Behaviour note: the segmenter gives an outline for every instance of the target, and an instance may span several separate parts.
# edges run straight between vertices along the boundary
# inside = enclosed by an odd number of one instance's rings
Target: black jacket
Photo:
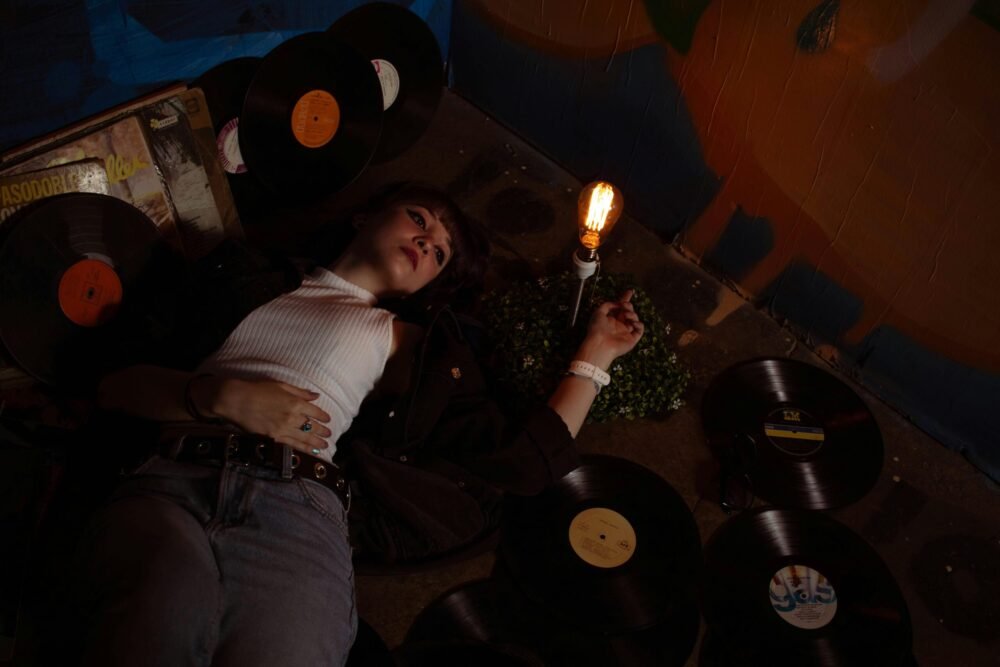
[[[489,534],[498,526],[503,492],[532,496],[580,464],[574,443],[562,419],[545,405],[521,417],[507,415],[492,395],[470,338],[478,326],[444,308],[427,326],[406,395],[367,402],[348,432],[338,442],[338,457],[348,469],[355,495],[350,514],[352,535],[359,557],[386,562],[414,561],[447,553]],[[296,289],[308,265],[266,255],[229,240],[187,270],[180,295],[161,303],[154,330],[170,333],[164,342],[153,346],[155,362],[180,368],[192,368],[220,345],[240,321],[254,309],[279,295]]]

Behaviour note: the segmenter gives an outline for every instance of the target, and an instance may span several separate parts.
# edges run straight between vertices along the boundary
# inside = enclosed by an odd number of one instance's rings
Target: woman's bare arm
[[[631,351],[643,335],[644,326],[636,314],[630,301],[634,291],[629,290],[617,301],[604,303],[594,312],[588,325],[588,333],[573,359],[588,362],[607,372],[615,359]],[[586,418],[597,394],[597,389],[592,379],[569,375],[562,380],[549,400],[548,405],[563,419],[572,437],[576,437]]]
[[[257,381],[196,374],[148,365],[137,365],[120,370],[105,377],[98,388],[98,404],[103,409],[123,412],[137,417],[161,422],[194,420],[195,414],[190,413],[185,401],[189,401],[194,412],[205,418],[222,420],[236,425],[246,431],[268,436],[277,441],[308,453],[313,449],[324,449],[329,446],[324,439],[332,432],[324,425],[330,421],[329,415],[313,403],[318,394],[309,390],[274,381]],[[307,417],[315,424],[308,434],[300,429]]]

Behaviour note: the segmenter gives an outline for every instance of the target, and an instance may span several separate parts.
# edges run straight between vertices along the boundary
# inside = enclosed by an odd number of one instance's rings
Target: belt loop
[[[291,480],[294,473],[292,463],[293,449],[289,446],[276,443],[274,444],[282,448],[282,458],[281,477],[285,480]]]

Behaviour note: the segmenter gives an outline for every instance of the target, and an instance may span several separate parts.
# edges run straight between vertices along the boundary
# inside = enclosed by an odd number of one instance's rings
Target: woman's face
[[[367,219],[359,231],[359,237],[368,262],[384,282],[383,296],[405,296],[415,293],[436,278],[452,258],[452,247],[450,235],[436,213],[421,204],[401,202],[395,204]]]

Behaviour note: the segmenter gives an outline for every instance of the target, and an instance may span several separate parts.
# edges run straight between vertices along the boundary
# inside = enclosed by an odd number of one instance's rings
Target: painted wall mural
[[[458,3],[452,39],[454,86],[587,180],[598,173],[623,184],[631,214],[710,268],[731,279],[746,296],[795,328],[821,353],[845,368],[949,446],[961,451],[996,479],[1000,479],[1000,445],[991,419],[1000,398],[1000,312],[995,305],[1000,284],[1000,223],[1000,161],[994,153],[1000,139],[1000,20],[1000,3],[995,0],[760,0],[534,1],[466,0]]]
[[[215,0],[209,4],[199,0],[174,0],[168,3],[145,0],[80,0],[56,3],[15,0],[0,5],[0,151],[176,81],[188,82],[220,62],[244,56],[262,56],[287,39],[304,32],[324,30],[340,16],[366,2],[362,0]],[[451,0],[397,0],[427,21],[438,39],[443,53],[447,53],[451,19]]]

